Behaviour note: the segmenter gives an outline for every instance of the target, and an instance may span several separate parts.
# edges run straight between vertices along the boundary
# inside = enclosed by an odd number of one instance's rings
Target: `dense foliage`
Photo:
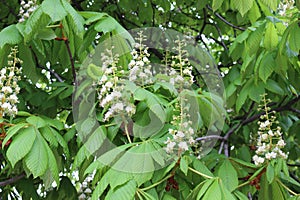
[[[5,199],[11,198],[34,199],[143,199],[147,200],[156,199],[243,199],[300,199],[300,148],[299,144],[300,90],[300,63],[299,59],[300,41],[299,0],[211,0],[195,1],[143,0],[137,1],[75,0],[70,2],[66,0],[22,1],[0,1],[0,130],[0,157],[1,161],[0,186],[0,198]],[[172,45],[164,44],[167,39]]]

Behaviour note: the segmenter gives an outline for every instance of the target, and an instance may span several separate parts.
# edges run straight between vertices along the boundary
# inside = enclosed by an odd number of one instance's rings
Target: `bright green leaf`
[[[264,47],[268,50],[270,51],[277,47],[278,42],[278,38],[277,31],[273,23],[269,22],[266,27],[266,30],[264,40]]]
[[[8,159],[12,165],[12,167],[14,167],[16,163],[27,155],[31,149],[33,145],[37,134],[37,130],[33,126],[29,126],[29,127],[22,129],[18,132],[18,135],[14,137],[11,144],[10,144],[6,154]]]
[[[39,132],[33,144],[32,148],[29,153],[28,153],[24,159],[27,167],[33,175],[34,178],[43,175],[48,167],[48,154],[45,146],[45,142],[41,141],[44,140],[41,136]]]
[[[233,191],[238,185],[238,178],[237,173],[235,169],[232,165],[230,161],[227,158],[220,167],[218,171],[218,176],[221,178],[222,182],[226,188],[230,191]]]
[[[51,18],[53,22],[60,21],[64,18],[67,14],[66,10],[65,10],[60,1],[61,0],[46,0],[44,1],[43,2],[41,6],[43,11],[43,12],[47,14]]]

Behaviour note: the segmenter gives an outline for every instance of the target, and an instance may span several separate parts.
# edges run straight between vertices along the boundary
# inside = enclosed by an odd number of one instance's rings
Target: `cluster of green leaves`
[[[80,183],[89,174],[96,170],[96,174],[90,186],[93,191],[93,199],[103,198],[110,199],[245,199],[249,196],[260,199],[297,199],[296,193],[300,192],[299,175],[299,160],[300,154],[299,139],[299,85],[300,71],[299,56],[300,44],[297,38],[300,33],[299,20],[299,0],[290,6],[284,15],[280,15],[278,6],[286,1],[258,0],[245,1],[233,0],[176,1],[154,0],[145,0],[134,3],[127,0],[113,1],[95,0],[94,5],[87,7],[90,1],[74,0],[71,5],[67,0],[44,0],[35,12],[23,23],[14,24],[17,20],[17,11],[19,6],[17,1],[1,1],[0,26],[0,66],[5,67],[11,46],[19,45],[19,56],[23,61],[22,68],[24,76],[20,82],[21,90],[19,107],[20,113],[14,118],[0,122],[15,125],[5,128],[6,136],[2,143],[0,154],[1,165],[0,182],[1,188],[0,195],[5,198],[12,194],[14,186],[24,199],[39,199],[37,192],[38,187],[42,182],[48,199],[77,199],[77,192],[71,181],[73,171],[79,170]],[[135,141],[130,144],[123,144],[126,139],[118,130],[120,125],[110,125],[104,124],[94,129],[96,122],[88,118],[79,123],[81,131],[92,132],[84,146],[76,131],[72,111],[72,99],[74,75],[73,70],[78,70],[88,55],[93,52],[97,43],[132,28],[149,26],[171,28],[181,32],[196,35],[196,40],[212,54],[222,74],[226,91],[228,115],[223,130],[225,136],[229,133],[233,133],[224,146],[228,146],[229,158],[221,154],[215,149],[208,155],[199,160],[192,155],[186,155],[156,171],[150,171],[157,165],[164,166],[164,156],[156,153],[157,149],[161,149],[166,138],[167,125],[161,132],[141,141]],[[260,114],[257,109],[261,94],[266,92],[274,102],[271,106],[273,110],[277,111],[280,124],[285,132],[286,150],[290,153],[287,161],[279,159],[260,167],[251,164],[257,129],[256,123],[251,123],[259,118]],[[169,98],[162,98],[174,93],[171,89],[159,84],[148,90],[141,88],[132,92],[135,99],[139,104],[139,111],[136,117],[140,125],[147,125],[149,110],[169,116],[173,113],[167,109]],[[221,105],[211,94],[202,91],[197,94],[202,122],[198,124],[204,128],[210,127],[212,120],[220,118],[210,113],[218,115]],[[105,141],[106,136],[123,150],[127,153],[109,152],[96,158],[91,156]],[[147,155],[130,163],[133,171],[124,173],[115,170],[114,165],[122,166],[130,160],[130,153]],[[8,179],[24,173],[25,175],[10,184],[6,184]],[[171,177],[179,186],[179,190],[172,188]],[[102,165],[104,157],[110,166]],[[51,188],[53,180],[57,185],[56,189]],[[172,190],[165,191],[168,183]],[[133,173],[144,170],[148,173]],[[11,140],[11,145],[4,145]],[[115,159],[118,154],[122,159]]]

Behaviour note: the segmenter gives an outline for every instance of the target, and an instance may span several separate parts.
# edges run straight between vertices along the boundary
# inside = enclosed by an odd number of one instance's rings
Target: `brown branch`
[[[21,179],[25,177],[25,176],[24,172],[23,174],[21,174],[17,176],[11,178],[4,181],[1,181],[0,183],[0,187],[4,187],[5,186],[16,182]]]
[[[233,24],[226,20],[223,16],[216,12],[213,12],[213,9],[208,5],[206,7],[211,11],[212,11],[216,17],[217,17],[226,24],[232,27],[233,28],[243,31],[246,30],[245,28],[237,26]]]
[[[70,50],[69,40],[68,39],[64,40],[64,41],[67,48],[68,53],[71,64],[72,69],[73,79],[74,85],[76,82],[76,73],[75,66],[74,57],[72,55],[71,48]]]

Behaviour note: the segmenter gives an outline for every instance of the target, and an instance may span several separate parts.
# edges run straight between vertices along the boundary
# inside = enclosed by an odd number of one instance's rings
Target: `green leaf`
[[[286,196],[287,195],[283,192],[284,190],[280,184],[276,181],[273,181],[271,184],[268,182],[265,174],[263,174],[261,178],[261,182],[260,183],[261,189],[259,190],[258,199],[269,200],[275,200],[273,199],[279,200],[283,200],[287,199]]]
[[[249,0],[245,1],[241,0],[231,0],[232,7],[238,10],[243,17],[245,14],[246,13],[250,10],[253,4],[254,0]]]
[[[188,169],[188,164],[189,164],[187,160],[187,157],[185,156],[181,158],[180,161],[180,169],[187,177]]]
[[[41,6],[44,13],[45,13],[51,18],[52,22],[61,21],[67,14],[66,10],[65,10],[60,1],[61,0],[44,0]]]
[[[209,179],[207,180],[206,180],[200,183],[200,184],[196,187],[201,186],[201,188],[197,195],[196,199],[199,200],[197,199],[201,199],[201,198],[207,191],[207,190],[215,180],[213,179]]]
[[[79,12],[80,15],[87,19],[85,22],[86,25],[89,25],[95,22],[100,20],[104,17],[109,16],[105,13],[93,12],[89,12],[85,11],[83,12]]]
[[[46,150],[47,150],[48,158],[48,168],[51,173],[50,172],[51,177],[44,177],[43,181],[48,181],[45,179],[55,180],[55,181],[58,186],[60,182],[59,181],[59,172],[58,168],[57,161],[52,151],[48,145],[47,144],[45,140],[42,140],[42,142],[44,142]]]
[[[290,35],[288,40],[290,48],[295,52],[299,52],[300,48],[300,42],[299,38],[300,32],[300,28],[298,24],[298,22],[291,25],[290,33],[289,33]]]
[[[24,32],[24,39],[25,43],[27,43],[33,39],[33,38],[39,30],[43,29],[49,24],[51,20],[49,16],[47,14],[43,13],[42,7],[38,7],[30,16],[26,23],[25,29]],[[27,50],[30,51],[30,50],[31,49]]]
[[[257,20],[258,19],[261,17],[261,12],[255,0],[253,3],[253,4],[252,8],[250,10],[248,16],[252,24],[254,24]]]
[[[235,169],[232,165],[230,161],[227,158],[220,167],[218,171],[218,175],[221,179],[224,185],[230,192],[234,190],[238,185],[238,178],[237,173]]]
[[[100,21],[96,23],[94,29],[99,32],[103,32],[103,34],[108,33],[106,32],[111,32],[116,29],[118,24],[116,20],[113,18],[109,16],[105,17],[103,17]]]
[[[274,168],[270,163],[267,167],[266,174],[267,179],[270,184],[273,182],[275,174]]]
[[[193,160],[193,165],[194,169],[202,173],[203,174],[208,175],[206,176],[214,177],[214,174],[208,169],[206,165],[203,164],[203,162],[195,158]]]
[[[284,91],[277,82],[271,79],[268,79],[265,86],[266,89],[276,94],[283,95],[284,95]]]
[[[263,3],[274,11],[276,11],[278,7],[278,2],[280,1],[272,0],[261,0],[262,3],[263,1]]]
[[[258,103],[259,103],[261,99],[261,94],[262,96],[265,92],[264,85],[262,82],[258,82],[257,84],[254,83],[250,89],[249,94],[249,98],[254,101]]]
[[[70,3],[65,0],[61,0],[64,8],[68,13],[68,17],[69,19],[70,25],[74,31],[76,35],[80,35],[84,30],[84,21],[83,17],[79,14],[77,12],[70,4]]]
[[[236,111],[239,112],[242,107],[245,103],[250,92],[252,84],[253,84],[253,79],[249,79],[243,87],[239,93],[236,101]]]
[[[33,175],[34,178],[38,177],[44,174],[48,167],[48,154],[45,146],[45,142],[41,141],[44,140],[41,136],[40,133],[37,133],[37,136],[35,140],[31,150],[30,151],[26,156],[24,159],[25,163],[27,167]]]
[[[16,25],[11,25],[1,30],[0,35],[0,50],[6,44],[14,45],[20,43],[22,40],[22,36],[16,27]]]
[[[7,134],[2,143],[2,148],[4,148],[5,144],[16,134],[20,131],[19,130],[27,125],[27,123],[19,123],[21,124],[16,124],[16,125],[9,128],[7,132]]]
[[[262,60],[259,67],[259,75],[260,79],[264,81],[266,84],[267,79],[270,77],[274,70],[276,64],[274,59],[272,55],[273,54],[267,53],[262,59]]]
[[[203,200],[222,200],[222,194],[219,186],[218,179],[215,179],[208,189],[207,190],[204,195],[202,199]]]
[[[218,10],[222,5],[224,1],[225,0],[213,0],[212,6],[213,10],[214,11]]]
[[[45,121],[40,117],[36,116],[31,116],[27,118],[26,121],[30,124],[34,125],[36,128],[40,128],[45,126],[47,125]]]
[[[234,194],[238,199],[239,200],[248,200],[248,197],[244,194],[241,192],[237,190],[233,192]]]
[[[36,36],[36,38],[44,40],[52,40],[56,38],[56,36],[55,32],[51,29],[41,29],[43,30],[39,30]]]
[[[110,178],[105,175],[104,175],[98,183],[93,192],[92,197],[91,199],[94,200],[98,200],[108,186],[109,184],[108,179]]]
[[[102,76],[103,75],[103,71],[102,71],[101,67],[95,65],[95,64],[92,63],[88,65],[87,70],[87,75],[91,77],[91,78],[95,80],[99,80]]]
[[[33,145],[37,134],[37,130],[32,126],[29,126],[29,127],[22,129],[19,131],[17,136],[13,138],[13,139],[7,151],[7,155],[6,153],[8,159],[12,165],[12,167],[14,167],[16,163],[27,155],[31,149]]]
[[[136,182],[133,180],[131,180],[126,183],[122,185],[117,187],[113,190],[111,190],[105,198],[107,200],[115,199],[122,200],[130,200],[134,199],[134,197],[136,190]]]
[[[264,46],[267,50],[271,51],[271,50],[275,49],[278,43],[278,38],[277,31],[273,23],[271,22],[269,22],[266,26],[266,30],[264,40]]]
[[[19,56],[22,61],[23,61],[22,68],[22,73],[27,77],[34,83],[36,83],[39,79],[39,75],[37,72],[36,68],[36,64],[33,59],[32,50],[28,47],[22,44],[20,44],[19,47]]]

